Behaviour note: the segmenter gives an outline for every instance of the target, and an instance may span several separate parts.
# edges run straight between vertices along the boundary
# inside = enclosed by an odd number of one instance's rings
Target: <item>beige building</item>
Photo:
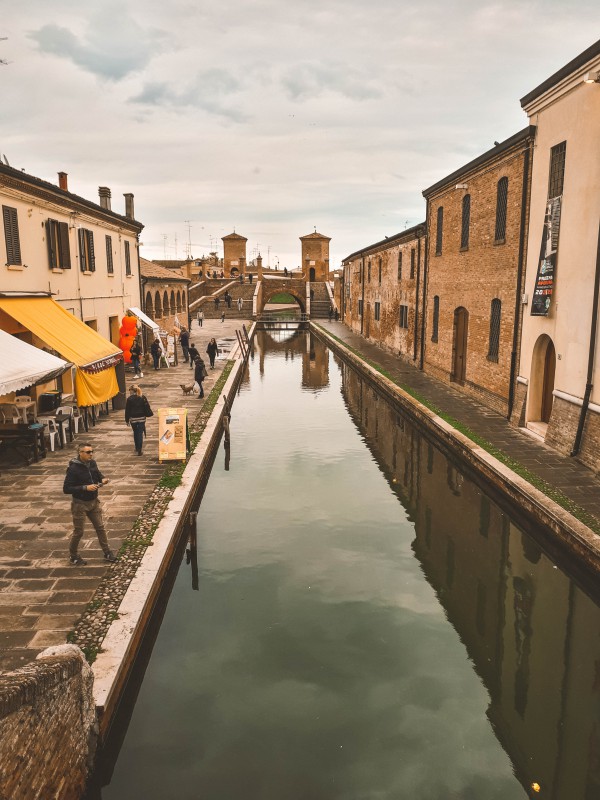
[[[125,194],[125,214],[119,214],[111,210],[111,193],[107,187],[99,187],[99,203],[91,202],[68,191],[66,173],[60,173],[58,186],[4,165],[0,165],[0,195],[2,206],[4,232],[0,287],[1,292],[49,292],[60,305],[114,344],[118,345],[120,321],[129,307],[140,305],[140,288],[138,254],[138,239],[143,225],[134,219],[133,194]]]
[[[544,438],[547,443],[565,453],[579,454],[582,460],[597,468],[600,464],[600,368],[597,339],[598,289],[600,274],[599,222],[600,211],[600,40],[523,98],[521,103],[536,131],[532,178],[526,278],[523,301],[527,303],[524,314],[519,375],[513,421],[526,426]]]
[[[421,224],[348,255],[343,261],[343,269],[339,282],[339,304],[341,318],[351,329],[391,352],[411,361],[418,360],[422,334],[423,264],[425,253],[425,225]]]

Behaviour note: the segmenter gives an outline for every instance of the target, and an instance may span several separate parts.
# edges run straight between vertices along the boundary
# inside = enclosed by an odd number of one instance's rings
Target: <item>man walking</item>
[[[238,298],[237,304],[238,312],[241,312],[243,307],[243,300],[240,296],[240,298]]]
[[[190,367],[194,369],[194,363],[196,358],[200,355],[199,352],[195,346],[193,342],[190,345],[189,349],[189,353]]]
[[[187,363],[189,356],[189,334],[186,328],[182,327],[179,337],[180,342],[183,354],[183,361]]]
[[[202,310],[197,313],[197,321],[200,328],[202,328],[204,319],[204,313]]]
[[[86,515],[90,520],[95,529],[105,560],[112,563],[118,560],[110,549],[104,524],[101,504],[98,498],[98,489],[108,483],[109,479],[104,477],[100,471],[96,462],[93,458],[93,450],[90,444],[80,444],[78,450],[78,457],[69,462],[63,486],[63,493],[72,495],[71,509],[73,522],[73,531],[69,545],[70,563],[77,566],[84,566],[88,563],[78,553],[78,546],[83,534]]]
[[[154,370],[159,370],[160,365],[161,349],[162,351],[160,339],[157,336],[152,343],[150,348],[153,360]]]

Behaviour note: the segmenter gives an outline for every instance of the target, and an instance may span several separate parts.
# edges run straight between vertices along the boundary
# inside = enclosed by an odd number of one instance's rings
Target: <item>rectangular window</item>
[[[563,194],[566,151],[566,142],[563,142],[551,148],[549,182],[548,199],[552,199]]]
[[[399,327],[406,329],[408,328],[408,305],[400,305],[399,310]]]
[[[378,283],[381,284],[382,280],[382,260],[383,259],[379,258],[378,265]]]
[[[442,255],[443,233],[443,208],[441,205],[437,210],[437,217],[436,240],[436,244],[435,255]]]
[[[468,194],[463,197],[462,204],[461,242],[460,250],[467,250],[469,245],[470,221],[470,214],[471,198]]]
[[[431,342],[438,342],[439,313],[439,296],[434,296],[433,301],[433,314],[432,331]]]
[[[93,237],[93,233],[91,230],[80,228],[78,232],[80,267],[81,272],[91,272],[95,271],[95,259]]]
[[[381,305],[380,302],[375,302],[374,307],[374,317],[376,321],[380,321],[380,309]]]
[[[495,243],[500,244],[505,242],[506,234],[507,206],[508,182],[508,178],[504,177],[498,181],[497,188],[496,214],[495,235]]]
[[[371,261],[368,262],[367,273],[367,282],[371,283]]]
[[[125,273],[127,277],[132,275],[131,265],[130,250],[130,243],[126,240],[124,244],[125,246]]]
[[[70,269],[71,265],[69,241],[69,230],[68,223],[59,221],[52,219],[48,219],[45,223],[49,262],[50,269]]]
[[[398,259],[397,278],[399,282],[402,278],[402,251],[398,251]]]
[[[500,333],[501,313],[501,303],[500,299],[496,298],[491,301],[489,340],[488,354],[487,357],[490,361],[498,362],[499,352]]]
[[[358,301],[358,314],[361,318],[363,315],[363,301],[364,300],[360,299]]]
[[[411,255],[410,274],[410,278],[414,280],[415,274],[416,253],[415,248],[411,248]]]
[[[2,206],[6,247],[7,259],[7,265],[22,265],[18,224],[17,209],[6,206]]]
[[[105,238],[106,244],[106,255],[107,273],[112,276],[114,273],[113,255],[112,248],[112,237],[107,235]]]

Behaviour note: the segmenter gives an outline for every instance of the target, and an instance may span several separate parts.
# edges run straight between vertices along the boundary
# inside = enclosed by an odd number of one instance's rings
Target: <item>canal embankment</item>
[[[502,499],[508,501],[528,527],[542,526],[553,535],[548,544],[570,553],[586,569],[597,575],[600,571],[600,482],[594,473],[577,460],[562,456],[524,433],[511,427],[505,418],[429,377],[413,366],[380,349],[339,322],[321,321],[310,326],[322,340],[373,384],[386,398],[399,405],[420,428],[435,439],[435,443],[481,479]]]

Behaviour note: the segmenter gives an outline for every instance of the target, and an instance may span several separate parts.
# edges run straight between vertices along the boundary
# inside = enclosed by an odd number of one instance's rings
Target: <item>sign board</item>
[[[558,242],[561,216],[562,195],[548,201],[546,208],[540,256],[530,312],[532,316],[547,316],[550,309],[556,276]]]
[[[159,461],[185,460],[187,453],[187,408],[160,408],[158,412],[159,434]]]
[[[173,365],[175,362],[175,337],[169,334],[167,337],[167,359],[168,363]]]

